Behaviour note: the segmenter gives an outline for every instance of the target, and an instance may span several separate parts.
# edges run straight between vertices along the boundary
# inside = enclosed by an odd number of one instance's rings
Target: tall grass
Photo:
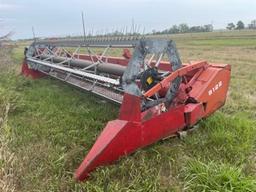
[[[5,192],[15,191],[15,182],[14,165],[16,162],[16,157],[13,152],[10,148],[10,143],[11,143],[13,139],[11,127],[8,124],[8,119],[9,113],[13,108],[13,106],[11,100],[13,97],[6,93],[8,92],[5,88],[1,86],[0,89],[0,191]],[[8,77],[7,73],[8,74],[11,73],[14,68],[13,69],[12,61],[10,58],[10,49],[5,49],[1,48],[0,51],[0,76],[4,76]]]
[[[249,176],[245,176],[240,168],[235,167],[229,164],[222,164],[216,163],[212,161],[207,163],[203,163],[199,161],[195,161],[191,160],[188,164],[185,169],[185,181],[186,179],[185,188],[186,191],[201,191],[232,192],[252,192],[256,191],[256,183],[255,178]]]

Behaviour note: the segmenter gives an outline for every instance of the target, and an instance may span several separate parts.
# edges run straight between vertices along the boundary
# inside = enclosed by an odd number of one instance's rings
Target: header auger
[[[231,65],[221,64],[214,64],[203,61],[194,62],[187,64],[182,64],[174,42],[172,40],[137,38],[130,39],[109,38],[101,39],[69,40],[42,40],[33,42],[29,48],[25,49],[25,57],[22,69],[23,74],[35,78],[48,75],[78,87],[121,105],[119,115],[117,119],[109,122],[98,137],[95,143],[75,173],[75,179],[84,181],[95,168],[112,163],[120,158],[133,152],[137,149],[144,147],[164,138],[174,135],[183,130],[189,129],[201,119],[208,116],[225,104],[230,78]],[[107,56],[112,49],[124,49],[123,57]],[[97,49],[101,49],[101,54],[97,53]],[[134,49],[131,55],[130,49]]]

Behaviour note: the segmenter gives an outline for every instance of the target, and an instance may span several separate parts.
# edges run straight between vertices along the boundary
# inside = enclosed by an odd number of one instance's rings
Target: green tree
[[[189,32],[189,26],[187,24],[183,23],[181,24],[180,24],[178,28],[179,28],[179,32],[181,33],[185,33]]]
[[[234,23],[228,23],[227,27],[225,27],[229,30],[231,30],[235,29],[235,27]]]
[[[213,30],[213,25],[211,24],[207,24],[209,25],[204,25],[203,27],[205,32],[212,32]]]
[[[236,29],[239,30],[246,28],[245,27],[244,23],[242,21],[238,21],[237,24],[237,25]]]
[[[169,30],[169,33],[173,34],[178,33],[180,32],[178,26],[177,25],[173,25]]]
[[[256,20],[252,20],[250,24],[248,26],[249,29],[256,29]]]

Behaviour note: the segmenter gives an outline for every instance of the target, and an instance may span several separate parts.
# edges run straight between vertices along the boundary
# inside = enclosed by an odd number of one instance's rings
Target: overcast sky
[[[32,25],[35,29],[36,36],[53,36],[78,35],[82,35],[81,11],[84,11],[86,27],[87,31],[93,29],[94,33],[106,31],[112,32],[114,28],[121,30],[127,26],[131,28],[132,19],[134,19],[134,23],[141,26],[141,32],[145,26],[147,33],[153,29],[162,30],[170,27],[175,24],[186,23],[190,25],[200,25],[212,23],[216,29],[225,28],[228,22],[236,22],[241,20],[248,24],[252,19],[256,19],[256,0],[0,0],[0,35],[9,30],[15,31],[13,38],[32,38]]]

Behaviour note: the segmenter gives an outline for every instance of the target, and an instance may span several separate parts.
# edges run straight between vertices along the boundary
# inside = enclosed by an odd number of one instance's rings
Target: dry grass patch
[[[15,153],[10,150],[9,146],[12,141],[12,136],[11,129],[8,124],[8,116],[11,109],[11,105],[9,101],[8,95],[4,95],[6,90],[0,88],[0,191],[3,192],[8,192],[15,191],[14,166],[16,159],[16,158],[14,154]],[[13,67],[10,56],[10,49],[0,49],[0,69],[1,73],[5,72],[6,73],[10,72],[13,68]]]

